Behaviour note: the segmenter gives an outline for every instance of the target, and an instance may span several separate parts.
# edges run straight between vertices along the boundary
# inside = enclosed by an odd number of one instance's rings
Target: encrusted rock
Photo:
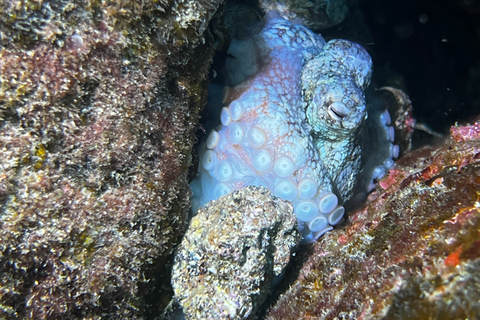
[[[198,122],[198,114],[206,99],[209,62],[213,55],[214,40],[208,25],[222,0],[101,1],[65,0],[37,1],[9,0],[0,2],[0,319],[135,319],[152,317],[170,301],[171,294],[165,266],[188,223],[189,199],[187,175]]]
[[[452,137],[439,147],[426,147],[407,154],[399,160],[390,174],[380,181],[378,189],[369,196],[369,204],[364,208],[352,214],[345,228],[335,230],[321,238],[312,248],[313,252],[302,267],[296,280],[271,309],[266,319],[292,320],[310,318],[339,319],[477,319],[480,312],[480,255],[479,251],[480,209],[480,155],[479,122],[472,125],[451,128]]]
[[[172,282],[176,298],[182,307],[187,319],[244,319],[254,314],[255,310],[265,299],[273,281],[278,280],[289,261],[292,250],[299,244],[301,237],[297,227],[297,220],[291,204],[273,196],[266,188],[251,186],[222,197],[202,207],[193,219],[176,255],[173,269]]]

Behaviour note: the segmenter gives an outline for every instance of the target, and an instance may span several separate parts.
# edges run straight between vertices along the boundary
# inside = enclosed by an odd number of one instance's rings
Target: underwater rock
[[[347,0],[261,0],[260,5],[265,11],[276,10],[286,19],[293,21],[300,21],[310,29],[316,31],[334,26],[342,22],[348,13]]]
[[[267,315],[267,319],[300,319],[309,318],[336,319],[357,318],[370,319],[455,319],[476,318],[480,313],[480,254],[479,250],[480,210],[480,155],[479,122],[473,125],[452,127],[452,135],[440,147],[425,147],[407,154],[396,162],[396,167],[378,183],[379,187],[369,197],[367,206],[351,215],[345,226],[330,232],[313,245],[311,254],[288,290],[282,294]]]
[[[213,37],[207,27],[221,1],[144,1],[140,2],[110,1],[12,1],[0,1],[0,314],[0,318],[66,319],[87,318],[135,319],[150,313],[157,314],[170,299],[169,274],[166,263],[186,227],[189,204],[188,170],[198,122],[198,114],[206,99],[207,73],[213,53]]]
[[[245,319],[253,315],[258,307],[265,299],[272,285],[282,277],[284,269],[289,262],[292,250],[300,244],[301,236],[297,228],[297,220],[291,204],[273,196],[266,188],[249,186],[213,201],[201,208],[196,216],[192,218],[190,225],[176,253],[172,276],[172,283],[175,293],[175,298],[182,306],[186,319]]]

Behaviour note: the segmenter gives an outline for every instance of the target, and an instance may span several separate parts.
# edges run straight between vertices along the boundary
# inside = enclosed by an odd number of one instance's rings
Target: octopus
[[[250,185],[267,187],[275,196],[291,202],[298,220],[304,243],[314,242],[323,234],[342,221],[345,211],[343,203],[352,197],[362,166],[362,147],[369,144],[377,144],[378,137],[369,138],[363,134],[362,128],[368,116],[365,98],[365,90],[370,82],[372,71],[372,59],[366,50],[359,44],[346,40],[336,39],[326,42],[324,38],[303,26],[283,19],[274,10],[265,15],[263,28],[251,37],[232,41],[228,52],[231,58],[226,62],[227,73],[234,86],[225,91],[224,102],[220,112],[220,125],[213,129],[199,149],[200,162],[197,175],[191,184],[193,210],[232,191]],[[370,170],[368,182],[364,188],[371,189],[373,180],[380,177],[394,164],[393,159],[398,156],[398,146],[393,145],[394,135],[388,112],[375,111],[380,133],[383,149],[381,163]]]

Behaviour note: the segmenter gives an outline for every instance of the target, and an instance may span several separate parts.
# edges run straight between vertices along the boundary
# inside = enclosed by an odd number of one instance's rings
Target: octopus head
[[[366,118],[367,114],[364,95],[362,89],[355,83],[353,79],[336,75],[328,75],[321,79],[317,82],[317,87],[312,97],[311,101],[307,102],[307,107],[306,111],[307,119],[313,130],[317,134],[327,140],[335,140],[347,138],[354,134]]]

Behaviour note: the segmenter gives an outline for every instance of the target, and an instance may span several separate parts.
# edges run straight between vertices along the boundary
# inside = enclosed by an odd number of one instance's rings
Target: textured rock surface
[[[368,207],[351,215],[346,226],[329,233],[312,246],[313,252],[299,272],[297,279],[270,310],[267,319],[301,319],[311,318],[334,319],[463,319],[467,318],[476,319],[480,313],[480,271],[479,233],[480,227],[480,156],[479,123],[469,126],[452,128],[452,136],[441,146],[436,148],[428,147],[414,151],[400,159],[390,174],[379,182],[379,189],[370,195]]]
[[[175,297],[182,307],[187,319],[245,319],[252,315],[266,297],[273,281],[278,280],[289,261],[291,252],[301,240],[292,206],[287,202],[275,197],[265,188],[251,186],[222,197],[202,207],[192,220],[185,236],[176,253],[172,276]]]
[[[22,318],[49,319],[99,318],[132,319],[144,315],[147,308],[154,314],[168,299],[169,292],[163,292],[164,300],[156,301],[155,293],[167,286],[170,279],[158,279],[158,275],[169,274],[164,264],[185,227],[189,192],[186,179],[199,111],[205,101],[206,74],[213,51],[211,34],[207,30],[209,22],[221,1],[52,1],[9,1],[0,1],[0,319]],[[150,293],[152,301],[145,299]]]

